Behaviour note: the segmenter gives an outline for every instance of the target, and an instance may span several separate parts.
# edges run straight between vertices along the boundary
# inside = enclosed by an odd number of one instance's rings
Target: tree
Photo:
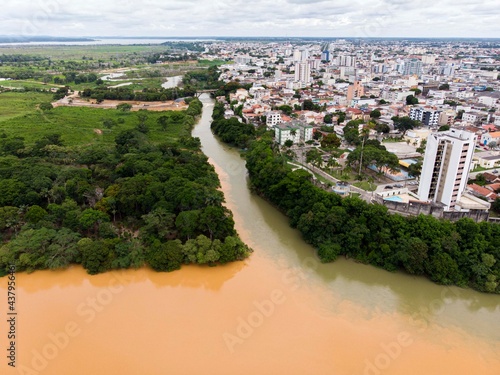
[[[450,126],[448,125],[443,125],[439,127],[438,132],[444,131],[448,131],[450,128]]]
[[[102,120],[103,126],[109,129],[110,129],[115,126],[116,126],[116,123],[114,119],[106,118]]]
[[[318,167],[322,164],[323,160],[322,159],[322,154],[315,148],[313,148],[307,152],[306,155],[306,162],[311,164],[316,167]]]
[[[380,133],[388,133],[390,132],[390,128],[387,124],[383,123],[377,123],[375,126],[375,130]]]
[[[420,160],[419,162],[412,164],[409,165],[408,170],[409,175],[413,177],[419,177],[421,173],[422,166],[422,162]]]
[[[394,116],[392,119],[394,123],[395,128],[400,131],[404,133],[402,134],[405,135],[407,131],[419,126],[420,124],[417,120],[412,120],[407,116],[402,117]]]
[[[338,120],[337,119],[337,124],[340,124],[344,122],[346,117],[346,113],[341,111],[337,111],[333,114],[337,116]]]
[[[445,84],[441,84],[438,89],[439,90],[448,90],[450,89],[450,85],[447,83],[443,83]]]
[[[410,91],[414,91],[414,95],[417,96],[421,94],[422,92],[423,91],[417,88],[412,88],[414,89],[410,89]]]
[[[493,203],[492,202],[491,209],[498,214],[500,214],[500,196],[498,199],[497,197]]]
[[[278,109],[288,116],[292,115],[293,109],[291,106],[287,105],[283,105],[279,107],[278,108]]]
[[[168,122],[169,121],[169,117],[164,115],[162,116],[161,116],[157,119],[157,123],[160,127],[162,131],[166,131]]]
[[[375,109],[370,112],[370,117],[373,119],[377,119],[381,117],[381,113],[380,110],[376,109]]]
[[[45,102],[47,103],[41,103],[39,106],[40,110],[45,111],[49,111],[53,109],[54,108],[52,104],[49,102]]]
[[[142,216],[142,218],[145,224],[140,230],[142,235],[147,236],[152,236],[159,239],[164,240],[170,236],[175,233],[175,227],[174,223],[175,219],[175,215],[163,208],[156,208],[147,214]]]
[[[497,147],[497,143],[496,141],[492,141],[488,143],[488,147],[490,148],[494,148]]]
[[[284,142],[284,146],[289,147],[293,146],[293,141],[289,139]]]
[[[180,269],[182,263],[184,259],[183,248],[182,242],[179,240],[172,240],[162,244],[153,246],[147,251],[146,256],[146,262],[156,271],[165,271],[170,272],[175,270]]]
[[[333,122],[333,118],[332,114],[328,114],[324,116],[324,123],[328,124],[332,124]]]
[[[104,212],[97,210],[91,209],[87,209],[82,212],[79,221],[79,223],[83,229],[87,230],[96,234],[98,230],[101,223],[109,221],[109,217]]]
[[[195,237],[198,233],[199,220],[200,212],[199,210],[191,210],[189,211],[184,211],[180,212],[175,221],[175,225],[181,238],[190,240],[188,239]]]
[[[361,138],[359,132],[359,125],[363,123],[361,120],[351,120],[343,127],[344,138],[349,144],[358,145],[361,143]]]
[[[421,141],[420,145],[416,150],[418,153],[423,154],[424,154],[426,149],[427,141],[426,139],[425,139]]]
[[[341,143],[341,140],[339,139],[335,133],[331,133],[322,138],[321,145],[321,146],[328,149],[332,148],[336,148],[340,147]]]
[[[132,105],[128,103],[121,103],[116,106],[116,109],[121,111],[124,112],[128,112],[132,109]]]
[[[95,97],[96,100],[96,104],[101,104],[105,99],[105,98],[104,94],[97,94]]]
[[[147,111],[140,110],[142,111],[137,112],[137,117],[140,125],[141,124],[145,124],[146,120],[147,122],[148,117],[147,113],[144,113]]]
[[[418,97],[417,99],[414,95],[408,95],[406,98],[406,104],[409,105],[414,105],[419,103]]]
[[[312,100],[306,99],[308,100],[304,100],[303,105],[303,109],[306,110],[310,111],[314,110],[314,102],[313,104]]]
[[[33,223],[35,224],[44,219],[47,215],[47,211],[46,211],[41,207],[37,205],[33,205],[35,206],[30,207],[26,213],[25,218],[28,222]]]
[[[426,261],[427,257],[428,248],[426,243],[419,238],[413,237],[407,242],[407,244],[403,246],[400,245],[404,250],[398,253],[398,254],[403,265],[407,272],[418,275],[424,274],[424,262]]]

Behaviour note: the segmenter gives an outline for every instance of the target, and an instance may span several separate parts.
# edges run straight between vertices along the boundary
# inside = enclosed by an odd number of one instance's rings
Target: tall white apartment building
[[[403,64],[400,68],[400,70],[401,74],[406,75],[414,75],[412,74],[421,75],[422,73],[422,63],[420,60],[416,59],[405,59]]]
[[[301,54],[301,61],[304,62],[308,60],[309,58],[309,50],[304,48],[300,50]]]
[[[445,210],[453,210],[456,204],[460,199],[466,187],[476,139],[476,135],[470,132],[453,129],[447,131],[430,134],[428,138],[419,186],[418,195],[421,200],[441,203],[445,206]]]
[[[338,65],[342,66],[346,66],[355,67],[357,61],[355,56],[345,55],[340,55],[338,59]]]
[[[301,60],[301,51],[299,49],[295,49],[293,52],[293,61],[297,62]]]
[[[311,82],[311,71],[310,66],[308,62],[303,62],[299,63],[295,63],[295,81],[300,82],[307,84]]]

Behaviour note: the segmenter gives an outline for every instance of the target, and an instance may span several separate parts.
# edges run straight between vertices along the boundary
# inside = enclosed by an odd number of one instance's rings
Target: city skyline
[[[0,35],[18,35],[27,36],[42,35],[65,36],[155,36],[187,37],[206,36],[249,37],[352,37],[369,38],[386,37],[421,38],[495,38],[500,36],[500,25],[496,22],[497,6],[495,0],[478,3],[466,1],[443,1],[438,4],[427,0],[416,3],[405,2],[398,0],[379,0],[368,3],[359,0],[334,2],[319,0],[278,0],[274,2],[255,1],[249,6],[241,0],[222,0],[207,2],[192,0],[171,0],[165,3],[157,0],[144,0],[138,9],[138,3],[128,0],[118,2],[113,0],[102,3],[95,0],[89,0],[84,3],[64,3],[59,0],[32,0],[21,4],[12,0],[6,0],[0,16]]]

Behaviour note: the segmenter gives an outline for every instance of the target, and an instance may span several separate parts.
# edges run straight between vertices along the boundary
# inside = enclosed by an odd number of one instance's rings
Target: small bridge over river
[[[217,89],[209,89],[205,90],[197,90],[195,94],[196,97],[198,97],[202,94],[207,93],[213,93],[217,91]]]

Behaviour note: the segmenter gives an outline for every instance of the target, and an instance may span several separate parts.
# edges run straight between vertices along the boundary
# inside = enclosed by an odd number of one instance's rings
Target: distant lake
[[[62,45],[80,45],[84,46],[91,45],[123,45],[146,44],[160,44],[166,42],[174,42],[178,41],[187,42],[214,41],[214,39],[174,39],[164,38],[166,39],[154,38],[135,39],[127,38],[96,38],[92,41],[69,41],[31,42],[0,43],[0,47],[31,45],[49,45],[53,46]]]

